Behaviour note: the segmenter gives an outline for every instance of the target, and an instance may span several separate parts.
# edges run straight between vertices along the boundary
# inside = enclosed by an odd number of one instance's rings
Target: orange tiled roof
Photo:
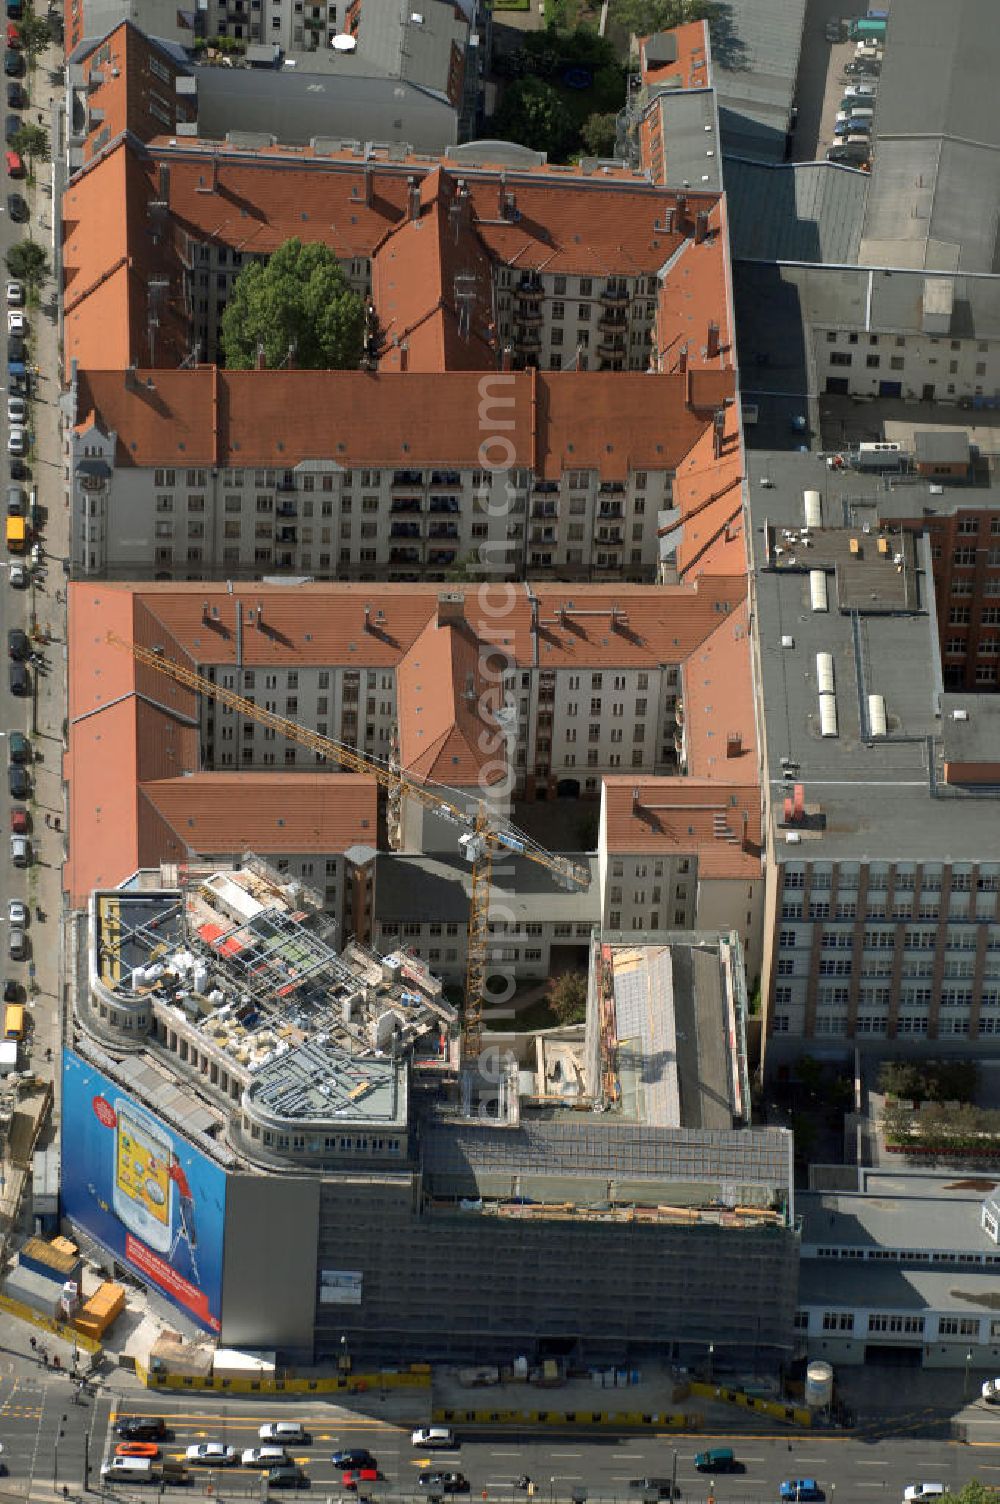
[[[505,767],[504,742],[494,719],[496,696],[484,682],[481,645],[469,630],[431,619],[399,664],[397,676],[397,706],[400,765],[415,777],[459,787],[490,785],[502,781]]]
[[[739,777],[747,781],[756,777],[756,734],[749,629],[749,609],[745,598],[688,657],[684,666],[684,712],[688,770],[692,775],[727,782]]]
[[[667,776],[639,781],[629,776],[610,776],[603,779],[603,815],[608,852],[630,853],[697,852],[699,878],[752,878],[761,876],[762,823],[759,787],[752,781],[724,785],[699,778]]]
[[[250,772],[215,770],[167,780],[139,784],[140,838],[140,865],[151,866],[162,860],[180,860],[191,855],[236,855],[249,850],[261,855],[310,853],[331,855],[341,853],[357,844],[377,844],[377,786],[373,779],[348,773],[281,771]]]
[[[674,485],[674,501],[681,515],[660,532],[679,536],[676,561],[680,578],[693,579],[700,573],[725,574],[741,572],[746,569],[746,559],[742,502],[743,463],[739,429],[739,414],[734,402],[724,409],[725,419],[720,454],[716,455],[714,432],[707,431],[697,440],[677,470]]]
[[[709,211],[708,236],[699,244],[689,236],[661,282],[658,298],[657,318],[659,370],[679,370],[686,360],[687,368],[716,370],[733,365],[731,310],[728,301],[728,240],[724,202],[721,197]],[[709,324],[716,325],[717,354],[711,354]]]
[[[671,87],[686,89],[707,87],[710,82],[709,69],[708,24],[704,21],[692,21],[678,26],[663,34],[655,34],[673,38],[676,46],[676,57],[674,61],[662,64],[656,63],[647,58],[647,48],[654,38],[650,35],[639,40],[640,71],[643,84],[649,86],[668,83]]]
[[[564,467],[596,470],[604,480],[622,480],[631,468],[675,469],[710,424],[713,410],[735,389],[731,371],[662,375],[615,372],[523,372],[485,376],[477,372],[389,373],[290,371],[229,372],[205,366],[194,370],[83,370],[78,377],[78,422],[93,411],[104,431],[118,434],[117,464],[290,467],[305,459],[326,459],[343,466],[476,466],[484,439],[482,382],[490,382],[485,405],[497,418],[514,466],[538,469],[544,477],[557,478]],[[327,417],[332,411],[338,415],[333,430]]]
[[[165,125],[164,114],[181,122],[188,118],[189,107],[185,99],[176,93],[176,78],[186,71],[169,52],[158,45],[130,21],[124,21],[94,46],[81,64],[86,96],[89,128],[82,147],[83,161],[88,163],[126,130],[139,140],[147,141],[162,134]],[[151,67],[151,59],[156,59],[156,68],[166,71],[167,78],[158,77]],[[193,104],[190,109],[191,119],[195,114]]]
[[[395,228],[376,251],[372,265],[372,295],[389,348],[380,363],[382,370],[433,371],[494,368],[492,265],[474,230],[469,193],[459,193],[455,180],[437,168],[424,179],[421,190],[421,214]]]

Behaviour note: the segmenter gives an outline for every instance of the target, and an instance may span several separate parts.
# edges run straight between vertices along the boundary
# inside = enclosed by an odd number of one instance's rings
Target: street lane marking
[[[887,1460],[856,1459],[856,1465],[860,1466],[879,1467],[885,1467],[889,1465]]]

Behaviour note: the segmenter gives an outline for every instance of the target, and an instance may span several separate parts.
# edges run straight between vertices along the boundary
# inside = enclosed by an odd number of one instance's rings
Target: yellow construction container
[[[97,1339],[101,1338],[125,1306],[125,1289],[121,1285],[111,1282],[104,1282],[86,1303],[73,1322],[74,1327],[83,1334]]]

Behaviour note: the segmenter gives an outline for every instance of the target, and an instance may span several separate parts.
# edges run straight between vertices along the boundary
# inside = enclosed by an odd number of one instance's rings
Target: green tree
[[[495,122],[495,133],[499,138],[511,140],[546,154],[550,160],[558,160],[564,157],[573,141],[574,133],[571,115],[562,97],[552,85],[535,76],[529,76],[508,86]]]
[[[11,143],[14,149],[31,163],[35,160],[48,161],[50,157],[50,144],[48,132],[41,126],[28,122],[24,122],[14,136]]]
[[[339,264],[329,248],[319,243],[304,244],[297,237],[280,246],[266,263],[253,261],[238,276],[221,322],[223,348],[228,369],[251,369],[257,365],[258,346],[262,346],[264,366],[274,369],[288,362],[300,369],[356,369],[363,351],[364,305],[361,297],[349,287]]]
[[[46,20],[29,11],[18,24],[22,47],[31,62],[47,47],[52,39],[51,28]]]
[[[588,985],[586,975],[576,972],[566,972],[549,980],[547,994],[548,1005],[561,1025],[579,1024],[585,1020]]]
[[[49,274],[49,264],[44,248],[31,240],[22,240],[12,245],[6,253],[6,266],[11,276],[25,283],[31,292],[36,292]]]
[[[614,113],[593,113],[581,125],[581,135],[583,143],[590,154],[596,157],[609,158],[613,156],[616,138],[617,118]]]
[[[612,0],[610,11],[612,20],[638,36],[647,36],[657,32],[670,29],[690,21],[713,18],[718,8],[713,0]]]
[[[957,1504],[996,1504],[996,1490],[977,1479],[971,1479],[958,1493],[946,1493],[943,1497],[942,1504],[949,1504],[952,1500]]]

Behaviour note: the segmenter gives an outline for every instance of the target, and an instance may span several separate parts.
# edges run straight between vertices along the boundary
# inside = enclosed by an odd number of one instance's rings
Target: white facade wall
[[[633,472],[625,483],[601,483],[594,472],[566,472],[559,481],[536,482],[529,471],[343,469],[334,461],[292,469],[115,466],[113,437],[91,428],[70,441],[74,574],[99,578],[252,578],[284,571],[321,578],[413,580],[443,579],[457,571],[477,579],[480,565],[492,579],[550,572],[561,578],[653,580],[657,554],[657,513],[671,492],[670,472]],[[100,460],[107,466],[103,476],[87,472]]]
[[[658,276],[575,276],[547,273],[523,273],[516,268],[501,267],[496,270],[498,332],[502,340],[512,346],[515,363],[549,369],[646,370],[650,363],[658,286]]]
[[[505,975],[518,983],[546,978],[551,975],[552,947],[576,946],[581,948],[581,970],[586,964],[586,948],[590,942],[593,927],[589,921],[542,919],[523,923],[491,921],[487,974]],[[372,947],[385,953],[403,942],[430,965],[446,984],[456,987],[464,984],[467,956],[467,938],[465,922],[429,922],[418,918],[395,925],[375,918]],[[419,891],[414,893],[414,913],[420,909]],[[488,1003],[484,1016],[488,1027],[490,1018]],[[491,913],[502,905],[502,896],[498,904],[491,905]],[[498,996],[496,1006],[503,1007]]]
[[[887,395],[884,384],[900,383],[902,399],[950,402],[977,397],[1000,398],[1000,342],[915,333],[869,332],[847,327],[813,326],[811,333],[818,392],[829,391],[829,381],[847,380],[850,395],[873,396]]]

